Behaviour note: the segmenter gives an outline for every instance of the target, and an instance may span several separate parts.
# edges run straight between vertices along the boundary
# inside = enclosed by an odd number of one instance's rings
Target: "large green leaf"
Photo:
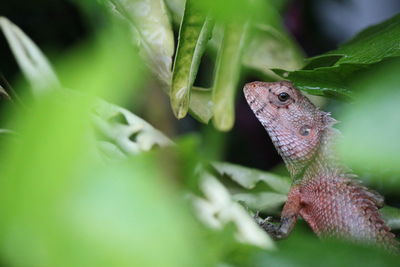
[[[179,35],[179,40],[174,63],[173,73],[170,96],[171,105],[175,115],[178,119],[185,117],[189,109],[190,97],[191,88],[195,79],[200,62],[201,57],[203,54],[207,43],[211,35],[213,22],[200,12],[192,0],[187,0],[185,8],[185,12],[181,23]]]
[[[243,50],[243,55],[242,62],[244,66],[263,72],[268,75],[277,76],[270,70],[278,68],[291,71],[300,69],[304,64],[303,54],[300,49],[284,30],[265,24],[259,24],[254,26],[250,33],[247,49]]]
[[[216,128],[222,131],[228,131],[233,127],[235,116],[234,112],[235,95],[239,78],[241,66],[240,62],[243,48],[246,38],[246,34],[248,30],[248,23],[244,23],[241,21],[238,23],[230,23],[225,26],[223,38],[220,50],[217,58],[216,75],[212,92],[213,110],[213,122]]]
[[[385,59],[400,56],[400,47],[397,42],[400,38],[400,15],[397,15],[392,18],[382,23],[368,28],[360,33],[354,38],[337,49],[316,57],[310,58],[307,65],[301,70],[295,71],[289,71],[280,69],[274,70],[278,75],[293,82],[298,88],[311,94],[320,95],[342,97],[347,98],[351,96],[350,85],[355,74],[362,74],[371,64],[375,64]]]
[[[166,184],[165,172],[161,171],[157,158],[153,155],[143,155],[117,162],[106,162],[98,157],[91,119],[93,107],[97,105],[95,97],[88,97],[86,92],[98,96],[108,92],[119,97],[124,96],[126,87],[118,85],[124,82],[135,86],[140,76],[138,69],[140,62],[124,44],[129,44],[126,38],[115,40],[114,31],[104,31],[100,43],[89,44],[60,63],[61,76],[71,87],[80,89],[86,93],[73,93],[67,90],[56,90],[44,92],[32,102],[25,100],[30,112],[12,113],[6,114],[10,124],[19,134],[19,142],[1,142],[0,159],[1,170],[0,233],[0,249],[3,263],[12,266],[205,266],[211,265],[203,261],[203,246],[200,238],[193,238],[197,231],[180,198],[175,198],[171,187]],[[125,134],[135,133],[138,140],[156,135],[156,131],[139,119],[116,107],[106,107],[105,112],[95,110],[106,118],[121,112],[131,128]],[[152,140],[143,140],[144,144],[152,145]],[[139,149],[147,150],[148,146]],[[136,130],[132,125],[139,126]]]
[[[399,140],[400,132],[400,118],[399,114],[400,92],[399,88],[400,78],[398,71],[400,68],[400,59],[394,59],[385,64],[381,64],[353,81],[352,89],[356,94],[355,101],[350,105],[346,105],[341,111],[339,118],[342,123],[338,125],[341,129],[343,133],[343,139],[340,145],[340,151],[346,163],[350,164],[351,167],[359,171],[372,173],[370,182],[379,184],[386,187],[391,191],[400,192],[400,171],[399,158],[400,144]]]
[[[117,15],[126,19],[130,24],[134,33],[135,40],[140,48],[142,53],[148,60],[150,67],[163,83],[169,84],[171,79],[171,75],[172,57],[174,53],[174,38],[172,29],[167,12],[166,7],[163,0],[109,0],[111,8]]]

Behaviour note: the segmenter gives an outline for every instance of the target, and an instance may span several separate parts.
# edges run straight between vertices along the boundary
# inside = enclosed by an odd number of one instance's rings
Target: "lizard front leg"
[[[276,224],[270,222],[268,218],[264,220],[258,221],[259,225],[269,234],[270,234],[273,239],[277,240],[286,238],[290,233],[294,227],[296,223],[301,207],[300,196],[300,192],[299,185],[294,185],[291,189],[288,195],[288,199],[284,206],[281,216],[280,223]]]

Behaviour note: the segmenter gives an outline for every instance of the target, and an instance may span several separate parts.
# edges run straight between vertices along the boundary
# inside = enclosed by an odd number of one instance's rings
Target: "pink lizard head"
[[[294,172],[307,162],[312,159],[320,144],[323,132],[328,126],[332,125],[334,121],[329,114],[318,109],[289,82],[283,81],[281,82],[252,82],[245,85],[244,92],[246,100],[258,119],[266,129],[279,153],[288,165],[289,169]]]

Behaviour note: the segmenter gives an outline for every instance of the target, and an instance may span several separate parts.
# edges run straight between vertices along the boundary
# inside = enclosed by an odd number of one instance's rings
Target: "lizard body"
[[[289,82],[276,82],[272,83],[258,82],[253,82],[245,85],[244,92],[247,101],[258,119],[268,132],[278,152],[282,157],[293,179],[293,183],[281,215],[280,225],[273,224],[268,221],[262,221],[260,225],[276,239],[285,238],[292,230],[299,216],[303,218],[318,236],[334,236],[358,242],[365,242],[379,245],[391,250],[396,250],[397,242],[394,235],[385,224],[380,215],[378,209],[383,206],[383,198],[378,194],[359,184],[345,166],[341,165],[334,155],[332,148],[338,132],[332,126],[336,121],[326,112],[320,110],[316,107]]]

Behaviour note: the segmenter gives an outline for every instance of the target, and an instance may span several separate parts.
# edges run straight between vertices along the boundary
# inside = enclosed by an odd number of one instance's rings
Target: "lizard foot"
[[[273,238],[274,240],[278,240],[284,238],[284,236],[281,231],[280,229],[280,225],[272,222],[273,218],[272,216],[269,216],[264,219],[263,218],[259,216],[259,212],[257,211],[255,215],[253,217],[257,224]]]

